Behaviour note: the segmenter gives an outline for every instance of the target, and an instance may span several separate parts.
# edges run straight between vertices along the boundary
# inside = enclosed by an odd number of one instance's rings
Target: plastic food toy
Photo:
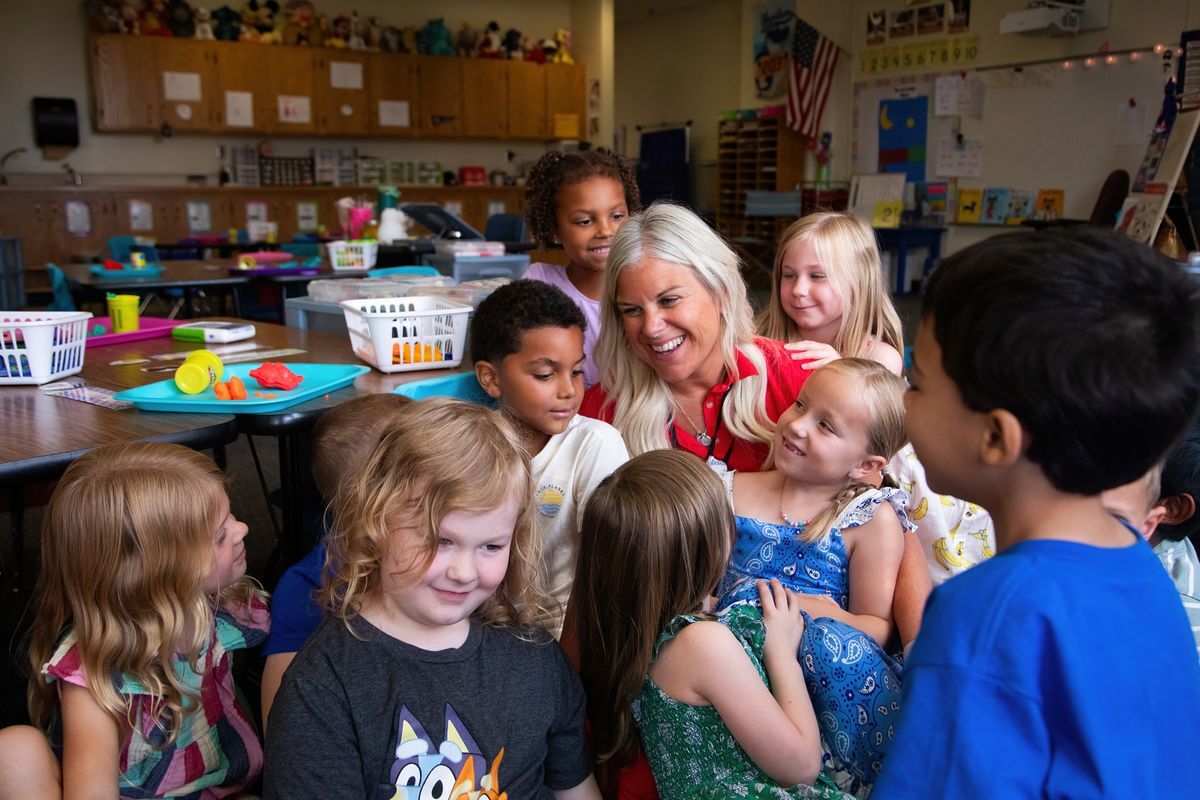
[[[284,364],[280,362],[264,362],[261,366],[249,372],[250,377],[254,377],[262,388],[277,388],[287,390],[293,389],[303,381],[303,377],[295,374]]]

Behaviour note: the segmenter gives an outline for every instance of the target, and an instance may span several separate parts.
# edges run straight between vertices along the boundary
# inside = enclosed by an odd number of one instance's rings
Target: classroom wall
[[[737,107],[740,101],[738,60],[740,51],[741,0],[721,0],[671,13],[655,13],[616,26],[614,125],[618,142],[622,142],[625,156],[637,159],[639,142],[637,127],[692,121],[693,187],[698,206],[710,210],[716,202],[715,168],[717,153],[717,118],[720,113]]]
[[[53,175],[63,175],[62,162],[44,160],[33,144],[31,98],[35,96],[73,97],[80,109],[80,146],[65,158],[90,184],[178,184],[189,174],[207,175],[213,183],[218,171],[217,146],[257,142],[255,138],[210,135],[164,138],[134,134],[96,134],[91,128],[84,17],[81,0],[41,0],[26,2],[0,2],[0,110],[0,154],[21,146],[29,150],[8,160],[11,183],[45,183]],[[504,28],[514,27],[536,37],[551,36],[557,27],[571,27],[573,5],[583,6],[582,0],[510,0],[502,4],[480,0],[444,0],[435,6],[379,0],[317,0],[318,10],[331,16],[356,10],[362,16],[380,16],[387,24],[423,26],[435,9],[455,32],[464,20],[479,28],[495,18]],[[359,147],[360,152],[391,159],[440,161],[447,169],[476,163],[491,169],[514,169],[506,154],[515,152],[514,162],[534,161],[545,149],[538,143],[399,141],[360,139],[277,137],[272,139],[279,155],[304,155],[314,146]],[[591,5],[603,7],[612,0],[590,0]]]
[[[586,65],[589,91],[589,121],[588,138],[597,146],[614,147],[615,53],[615,29],[613,0],[570,0],[570,13],[575,60]],[[599,96],[593,101],[591,88],[598,80]],[[590,127],[593,116],[598,124],[598,130],[593,134]]]

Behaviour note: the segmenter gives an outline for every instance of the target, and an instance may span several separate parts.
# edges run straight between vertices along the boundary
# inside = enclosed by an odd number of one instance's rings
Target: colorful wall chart
[[[878,171],[882,173],[905,173],[907,182],[925,181],[926,141],[929,97],[925,95],[906,98],[882,100],[879,105]]]

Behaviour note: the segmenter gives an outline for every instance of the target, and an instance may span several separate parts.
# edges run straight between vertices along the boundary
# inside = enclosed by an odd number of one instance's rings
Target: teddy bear
[[[541,64],[546,62],[546,55],[540,44],[534,41],[531,37],[523,36],[521,42],[521,48],[524,55],[524,60]]]
[[[173,37],[192,38],[195,33],[195,13],[191,6],[184,0],[168,0],[166,7],[166,23]]]
[[[381,20],[378,16],[371,16],[366,19],[365,27],[366,29],[366,45],[368,50],[374,51],[378,51],[382,50],[382,40],[384,27]]]
[[[478,56],[482,58],[489,58],[494,59],[501,58],[504,54],[500,32],[500,27],[497,22],[493,21],[487,25],[478,49]]]
[[[212,12],[213,32],[216,39],[222,41],[237,41],[240,36],[241,15],[228,5],[223,5]]]
[[[366,37],[366,26],[363,20],[358,16],[357,11],[353,11],[350,20],[350,35],[347,41],[349,49],[356,50],[364,50],[367,48]]]
[[[330,32],[328,36],[325,36],[325,45],[332,48],[344,49],[348,46],[348,42],[350,35],[351,22],[349,17],[344,15],[339,15],[333,19],[330,25]]]
[[[85,6],[90,30],[99,33],[118,33],[122,31],[122,17],[120,0],[87,0]]]
[[[315,8],[310,0],[289,0],[285,8],[285,23],[283,29],[283,43],[290,45],[307,46],[321,46],[323,42],[322,34],[316,19]]]
[[[127,34],[141,34],[140,22],[141,10],[140,3],[133,0],[122,0],[120,8],[120,32]]]

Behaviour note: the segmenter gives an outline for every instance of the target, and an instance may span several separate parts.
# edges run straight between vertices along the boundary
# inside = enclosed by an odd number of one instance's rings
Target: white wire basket
[[[457,367],[462,362],[471,307],[435,296],[402,297],[346,300],[341,302],[353,350],[358,357],[383,372],[387,373]]]
[[[0,311],[0,385],[41,384],[80,372],[83,366],[87,336],[86,323],[93,315],[88,312],[32,312]]]
[[[374,267],[377,259],[378,241],[334,241],[327,244],[328,254],[331,266],[335,270],[357,271],[366,270]]]

